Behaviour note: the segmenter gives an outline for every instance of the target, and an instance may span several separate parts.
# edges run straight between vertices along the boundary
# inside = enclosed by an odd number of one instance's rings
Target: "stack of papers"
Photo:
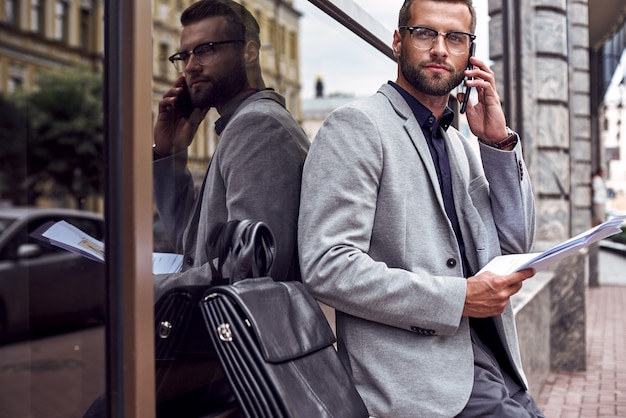
[[[83,231],[71,224],[65,221],[58,221],[48,228],[44,230],[39,238],[65,250],[79,254],[87,258],[103,263],[105,254],[104,249],[104,243],[92,237]],[[172,273],[181,272],[183,255],[168,253],[153,253],[153,274],[159,274]]]
[[[618,216],[607,221],[580,234],[552,248],[541,253],[515,254],[499,256],[490,261],[479,273],[487,271],[500,275],[510,274],[528,268],[533,268],[537,272],[541,271],[586,247],[600,240],[611,236],[621,232],[621,226],[626,219],[626,216]]]

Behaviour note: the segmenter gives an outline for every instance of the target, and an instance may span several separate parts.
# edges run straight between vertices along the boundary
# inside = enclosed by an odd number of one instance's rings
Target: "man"
[[[351,373],[372,417],[506,417],[543,416],[528,393],[522,368],[510,298],[534,272],[529,269],[506,276],[477,272],[492,258],[503,253],[528,253],[534,241],[534,202],[518,136],[507,129],[492,71],[480,59],[470,58],[473,69],[465,71],[476,22],[471,0],[405,0],[392,46],[399,65],[396,83],[384,84],[374,96],[350,103],[330,114],[313,142],[304,167],[299,226],[299,245],[303,280],[315,297],[336,309],[339,354]],[[466,83],[478,91],[478,103],[468,105],[467,118],[472,131],[480,140],[480,156],[452,125],[453,113],[447,106],[450,91],[466,76],[474,78]]]
[[[275,280],[299,280],[296,234],[302,168],[309,144],[305,134],[285,108],[284,98],[264,85],[259,62],[260,39],[258,23],[244,7],[230,0],[205,0],[194,3],[181,14],[182,28],[179,52],[169,58],[183,75],[164,95],[159,105],[159,113],[154,135],[154,195],[158,212],[177,252],[184,254],[183,273],[156,276],[156,300],[166,291],[178,285],[210,283],[211,273],[207,260],[206,246],[209,235],[216,224],[235,219],[261,220],[267,223],[275,235],[277,251],[271,274]],[[199,192],[194,191],[192,178],[187,166],[187,147],[191,144],[199,123],[213,106],[222,117],[215,123],[220,139]],[[187,86],[194,112],[187,120],[177,108],[176,103],[184,92],[183,83]]]
[[[604,181],[604,171],[602,167],[599,167],[592,178],[592,198],[593,202],[592,213],[592,221],[593,225],[598,225],[606,220],[606,207],[607,193]]]

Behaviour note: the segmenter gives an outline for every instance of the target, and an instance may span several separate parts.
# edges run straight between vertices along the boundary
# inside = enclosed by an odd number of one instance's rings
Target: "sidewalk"
[[[587,370],[583,372],[561,372],[551,371],[538,398],[538,403],[547,418],[585,418],[608,417],[626,417],[626,256],[601,249],[599,262],[600,286],[587,289],[586,312]]]

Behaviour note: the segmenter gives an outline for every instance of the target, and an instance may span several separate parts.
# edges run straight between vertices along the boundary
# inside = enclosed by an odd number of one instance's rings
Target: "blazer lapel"
[[[424,167],[433,188],[437,196],[441,210],[445,212],[443,198],[436,171],[429,147],[423,134],[421,127],[415,118],[412,111],[404,99],[392,86],[386,84],[381,87],[380,92],[385,95],[398,115],[404,119],[404,128],[416,152]]]

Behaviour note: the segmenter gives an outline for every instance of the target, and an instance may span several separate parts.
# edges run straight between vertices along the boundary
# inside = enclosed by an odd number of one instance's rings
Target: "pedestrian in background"
[[[595,173],[592,179],[592,193],[593,207],[592,212],[593,226],[598,225],[606,220],[606,208],[607,192],[604,179],[604,170],[600,167]]]

